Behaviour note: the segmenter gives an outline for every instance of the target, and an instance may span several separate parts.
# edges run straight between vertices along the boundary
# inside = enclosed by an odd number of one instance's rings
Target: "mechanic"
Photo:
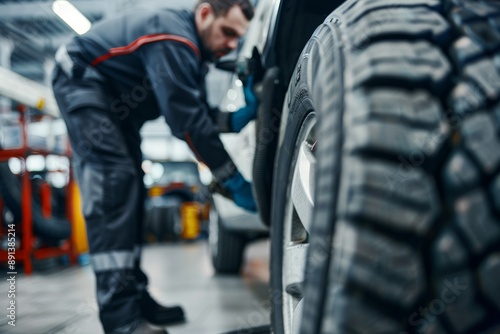
[[[229,190],[236,204],[250,211],[256,210],[250,183],[244,179],[225,150],[219,136],[219,132],[238,132],[251,120],[255,118],[258,102],[253,92],[251,79],[244,87],[246,106],[232,113],[210,108],[206,99],[205,77],[209,63],[237,48],[239,38],[245,33],[255,12],[248,0],[200,0],[193,11],[164,9],[158,10],[142,10],[105,20],[94,25],[86,34],[78,36],[57,51],[52,83],[55,96],[66,125],[72,146],[86,224],[92,265],[96,279],[96,290],[100,320],[106,333],[166,333],[166,330],[154,327],[184,320],[184,312],[180,306],[165,307],[157,303],[147,291],[147,278],[140,268],[140,246],[142,239],[142,218],[146,193],[143,181],[140,129],[144,122],[163,115],[175,136],[187,142],[196,157],[210,168],[215,180]]]

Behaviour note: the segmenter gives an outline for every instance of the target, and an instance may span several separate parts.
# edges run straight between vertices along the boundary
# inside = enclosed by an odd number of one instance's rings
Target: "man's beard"
[[[225,48],[224,49],[212,50],[208,44],[207,43],[211,36],[212,35],[213,23],[211,25],[201,32],[201,39],[209,61],[214,62],[216,61],[223,56],[227,54],[232,50]]]

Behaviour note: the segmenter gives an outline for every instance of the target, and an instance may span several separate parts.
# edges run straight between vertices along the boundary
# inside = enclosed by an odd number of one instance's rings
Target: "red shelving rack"
[[[24,273],[29,276],[33,270],[32,260],[59,256],[68,255],[70,259],[70,263],[75,263],[77,258],[75,250],[74,220],[73,195],[71,191],[68,191],[73,185],[74,181],[70,167],[69,183],[66,187],[67,190],[66,203],[65,202],[67,218],[71,225],[71,236],[58,247],[47,247],[35,248],[34,245],[37,237],[33,235],[32,216],[32,185],[30,179],[30,175],[26,167],[26,160],[29,155],[34,154],[40,154],[46,156],[54,153],[37,150],[35,152],[28,147],[26,119],[26,109],[20,109],[20,123],[22,131],[22,147],[13,149],[0,149],[0,162],[8,161],[11,158],[17,158],[23,160],[25,168],[22,177],[21,186],[22,202],[21,241],[20,248],[15,251],[16,270],[18,264],[22,262],[24,265]],[[50,203],[50,198],[45,198],[50,195],[50,191],[44,190],[41,195],[42,197],[42,203]],[[8,262],[8,252],[4,250],[0,250],[0,262]],[[4,232],[3,225],[0,220],[0,238]],[[68,145],[66,155],[70,157],[71,151]],[[2,207],[2,202],[0,197],[0,210]],[[17,226],[16,233],[19,231],[19,226]]]

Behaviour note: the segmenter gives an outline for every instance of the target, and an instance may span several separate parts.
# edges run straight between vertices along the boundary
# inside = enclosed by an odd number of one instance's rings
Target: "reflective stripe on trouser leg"
[[[119,270],[123,270],[127,269],[131,270],[135,268],[136,262],[140,254],[140,250],[138,246],[135,246],[133,251],[114,251],[95,253],[91,254],[91,261],[94,272],[98,273],[108,271]]]

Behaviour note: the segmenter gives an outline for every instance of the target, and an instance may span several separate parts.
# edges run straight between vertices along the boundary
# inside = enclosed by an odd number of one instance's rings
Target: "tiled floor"
[[[215,275],[211,267],[206,243],[149,245],[145,248],[143,254],[143,268],[150,278],[150,291],[157,300],[165,304],[183,304],[189,320],[184,324],[167,327],[171,334],[213,334],[267,324],[269,323],[269,308],[266,299],[268,288],[268,242],[253,243],[247,250],[247,262],[241,275],[236,277],[220,276]],[[97,316],[97,309],[94,293],[94,276],[89,266],[81,267],[75,266],[63,269],[44,271],[39,270],[29,277],[18,275],[16,298],[17,311],[15,328],[7,324],[8,285],[3,272],[0,284],[0,309],[3,314],[0,318],[0,333],[19,334],[40,334],[44,333],[59,334],[79,333],[84,334],[98,334],[102,332]],[[6,268],[0,267],[4,273]]]

